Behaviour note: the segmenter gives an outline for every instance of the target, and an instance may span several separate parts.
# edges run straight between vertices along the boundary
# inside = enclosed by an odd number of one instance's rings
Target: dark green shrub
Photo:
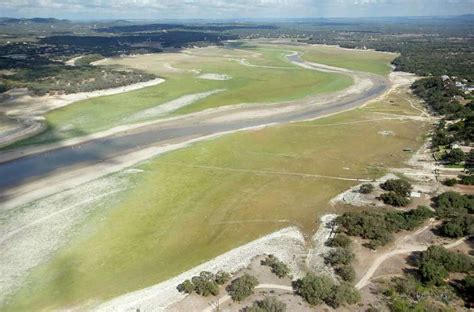
[[[337,275],[341,277],[341,279],[347,282],[353,282],[355,279],[355,273],[354,268],[350,265],[343,265],[336,267],[335,271]]]
[[[445,179],[442,183],[443,185],[451,187],[451,186],[455,186],[458,182],[458,180],[454,178],[449,178],[451,179]]]
[[[269,266],[274,274],[281,278],[288,276],[290,272],[288,266],[273,255],[270,255],[260,262],[263,265]]]
[[[407,197],[410,195],[412,188],[411,184],[408,181],[400,179],[390,179],[385,182],[379,185],[384,190],[389,192],[393,192],[403,197]]]
[[[437,214],[441,217],[451,217],[456,216],[460,214],[473,213],[474,211],[474,197],[467,195],[462,195],[458,193],[454,192],[446,192],[438,196],[433,199],[433,205],[435,209]]]
[[[465,160],[466,156],[464,152],[460,149],[458,148],[454,148],[456,149],[453,149],[443,157],[443,160],[448,163],[451,164],[458,164]]]
[[[380,195],[380,198],[385,204],[390,205],[396,207],[403,207],[408,205],[410,201],[409,199],[395,192],[390,191],[392,192],[385,193]]]
[[[230,274],[226,272],[222,271],[219,271],[216,273],[215,280],[218,285],[222,285],[229,281],[231,278]]]
[[[363,194],[369,194],[373,192],[374,190],[374,186],[372,184],[368,183],[366,184],[362,184],[359,189],[359,192]]]
[[[248,274],[244,274],[243,276],[232,281],[230,285],[226,289],[231,297],[235,301],[241,301],[246,298],[252,294],[254,289],[258,284],[258,279],[253,276]]]
[[[215,275],[209,272],[205,271],[201,272],[199,276],[196,276],[191,279],[191,281],[194,286],[194,291],[198,294],[203,296],[216,295],[219,293],[218,285],[215,280]]]
[[[329,240],[328,245],[331,247],[335,247],[348,248],[351,244],[351,239],[346,235],[342,233],[337,233],[333,238]]]
[[[182,283],[177,286],[177,290],[184,293],[191,294],[194,290],[194,286],[192,282],[188,279]]]
[[[465,185],[474,185],[474,175],[460,175],[459,178],[459,183]]]
[[[326,258],[327,263],[331,264],[333,266],[344,265],[348,265],[354,258],[354,254],[350,250],[342,248],[337,248],[335,249],[330,251]]]
[[[294,284],[295,292],[306,300],[309,304],[314,306],[322,303],[328,301],[332,295],[333,289],[334,284],[330,278],[326,276],[316,276],[312,274],[308,274],[303,278],[297,280]]]
[[[266,297],[262,300],[256,301],[251,305],[253,306],[248,307],[243,310],[245,312],[285,312],[286,310],[286,305],[285,303],[280,301],[275,297]]]

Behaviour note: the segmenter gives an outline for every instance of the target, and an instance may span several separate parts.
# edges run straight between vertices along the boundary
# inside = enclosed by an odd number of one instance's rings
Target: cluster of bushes
[[[407,276],[394,278],[386,285],[384,285],[382,292],[387,299],[388,308],[393,312],[424,311],[451,311],[449,304],[451,302],[456,298],[456,294],[452,288],[447,286],[435,287],[429,287],[423,284],[412,275],[405,275]],[[377,308],[372,311],[379,311]]]
[[[75,61],[75,66],[85,66],[90,65],[90,64],[99,60],[104,59],[104,58],[105,57],[100,54],[90,54],[81,57]]]
[[[275,297],[266,297],[262,300],[259,300],[254,302],[250,307],[243,308],[243,312],[285,312],[287,308],[285,303],[280,301]]]
[[[474,271],[474,258],[464,254],[451,252],[440,246],[430,246],[426,251],[422,252],[421,256],[417,264],[421,281],[428,285],[434,285],[438,286],[443,285],[450,272],[468,273]]]
[[[270,267],[272,272],[280,278],[283,278],[289,276],[290,271],[287,265],[281,261],[276,257],[273,255],[269,255],[263,260],[261,262],[262,265],[265,265]]]
[[[228,285],[226,289],[229,294],[234,301],[239,301],[239,302],[243,300],[252,294],[254,289],[258,284],[257,278],[253,276],[248,274],[244,274],[244,275],[232,281],[230,285]]]
[[[351,249],[351,242],[350,238],[346,235],[342,233],[337,233],[328,243],[328,245],[335,248],[329,252],[325,259],[326,263],[330,264],[334,269],[336,274],[344,281],[349,282],[353,282],[355,279],[355,273],[354,269],[351,264],[355,256]]]
[[[411,184],[408,181],[400,179],[390,179],[385,182],[379,185],[384,190],[388,193],[381,194],[380,198],[385,204],[390,205],[397,207],[402,207],[408,205],[410,201],[410,195],[412,188]]]
[[[362,194],[369,194],[373,192],[375,188],[373,184],[368,183],[366,184],[362,184],[359,189],[359,192]]]
[[[470,235],[474,235],[474,196],[470,195],[464,195],[454,192],[446,192],[441,194],[433,199],[433,206],[439,218],[444,221],[438,230],[440,235],[452,238],[457,238]]]
[[[464,195],[454,192],[449,191],[441,194],[433,199],[433,206],[435,209],[438,216],[443,218],[450,217],[455,217],[459,215],[470,214],[474,213],[474,195]]]
[[[192,277],[191,280],[186,280],[182,283],[177,286],[177,291],[185,293],[190,294],[194,292],[202,296],[217,295],[219,292],[219,286],[224,284],[230,280],[230,274],[224,271],[220,271],[215,274],[210,272],[204,271],[197,276]]]
[[[98,90],[118,87],[151,80],[157,77],[153,75],[137,71],[121,71],[98,67],[88,66],[77,66],[73,67],[64,65],[49,65],[28,69],[20,69],[13,75],[4,76],[4,82],[8,89],[15,88],[27,88],[37,95],[44,95],[48,93],[68,93],[88,92]]]
[[[318,276],[311,274],[305,275],[305,277],[294,282],[294,288],[296,293],[302,297],[311,305],[315,306],[324,303],[334,308],[336,308],[344,304],[354,304],[360,301],[360,295],[356,289],[351,284],[344,282],[338,284],[334,283],[332,279],[326,276]]]
[[[341,231],[350,236],[358,236],[371,241],[366,245],[373,249],[386,244],[393,239],[393,233],[403,230],[412,230],[423,223],[424,221],[433,216],[433,212],[427,207],[421,206],[416,209],[404,212],[397,211],[379,212],[373,211],[347,212],[336,218],[336,223]]]

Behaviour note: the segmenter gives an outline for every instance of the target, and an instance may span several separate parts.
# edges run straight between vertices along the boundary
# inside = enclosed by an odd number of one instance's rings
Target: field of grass
[[[388,75],[391,71],[390,63],[395,59],[397,55],[393,53],[384,53],[373,51],[352,50],[339,48],[334,46],[312,45],[303,47],[299,46],[287,46],[288,49],[303,52],[302,59],[310,62],[314,62],[323,64],[333,66],[368,72],[381,75]],[[271,45],[264,45],[267,47],[271,47]]]
[[[324,73],[300,68],[286,61],[284,51],[245,51],[211,47],[191,50],[187,53],[168,53],[148,55],[109,60],[108,65],[131,67],[143,70],[165,78],[166,82],[156,86],[121,94],[80,101],[46,114],[49,130],[35,137],[19,143],[15,146],[46,143],[92,133],[130,122],[129,117],[133,114],[170,101],[185,95],[225,88],[225,91],[215,94],[174,112],[168,115],[183,114],[221,106],[245,103],[260,103],[286,101],[316,94],[332,92],[346,88],[352,84],[352,79],[344,75]],[[229,75],[233,79],[222,81],[199,79],[196,69],[203,73],[213,73]],[[272,67],[251,67],[240,64],[238,59],[246,59],[249,63],[260,66],[274,66]]]
[[[169,153],[138,166],[143,172],[130,177],[130,188],[121,194],[120,204],[96,213],[77,231],[76,238],[65,248],[58,251],[53,260],[33,271],[28,280],[28,285],[15,295],[5,311],[39,311],[83,304],[95,300],[102,300],[155,284],[233,248],[276,230],[291,225],[298,225],[308,237],[314,233],[319,216],[330,211],[329,200],[357,182],[301,175],[308,174],[347,178],[375,178],[381,176],[388,168],[400,166],[411,154],[403,152],[404,148],[418,149],[428,125],[424,122],[409,120],[383,120],[378,111],[409,112],[408,102],[394,99],[375,103],[366,107],[313,121],[273,127],[256,131],[236,133],[217,139],[196,144],[188,148]],[[393,131],[395,136],[382,136],[380,131]],[[288,220],[283,223],[276,220]]]

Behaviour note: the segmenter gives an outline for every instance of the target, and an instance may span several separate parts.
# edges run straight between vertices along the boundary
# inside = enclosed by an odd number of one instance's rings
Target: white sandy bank
[[[273,254],[286,263],[288,263],[293,272],[299,270],[293,258],[293,255],[298,255],[305,251],[305,245],[304,238],[300,231],[295,227],[289,227],[263,237],[245,245],[234,249],[207,262],[166,281],[150,287],[118,297],[95,308],[96,311],[136,311],[138,308],[141,311],[163,311],[170,305],[177,302],[187,296],[180,293],[176,290],[176,286],[183,281],[197,275],[202,271],[208,271],[215,272],[222,270],[233,273],[248,266],[253,258],[262,254]]]

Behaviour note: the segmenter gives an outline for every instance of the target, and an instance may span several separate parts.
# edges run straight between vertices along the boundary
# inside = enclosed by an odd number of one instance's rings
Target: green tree
[[[227,288],[228,293],[234,301],[241,301],[246,298],[252,294],[254,289],[258,284],[257,278],[253,276],[246,273],[242,276],[232,281],[230,285]]]
[[[281,278],[285,277],[289,275],[290,271],[287,265],[279,260],[278,258],[273,255],[268,255],[265,259],[261,261],[261,264],[264,265],[271,267],[272,272],[280,278]]]
[[[256,301],[251,305],[253,306],[248,307],[243,310],[245,312],[285,312],[287,308],[285,303],[280,301],[275,297],[266,297],[262,300]]]
[[[342,248],[337,248],[335,249],[330,251],[326,258],[327,263],[331,264],[333,266],[344,265],[348,265],[354,258],[354,254],[350,250]]]
[[[191,294],[194,290],[194,286],[192,282],[188,279],[182,283],[177,286],[177,290],[180,292],[185,292],[183,293]]]
[[[219,293],[219,289],[217,284],[215,280],[215,275],[210,272],[204,271],[202,272],[201,272],[199,276],[194,276],[191,280],[194,286],[194,291],[198,294],[203,296],[216,295]]]
[[[420,275],[423,281],[427,284],[439,286],[444,284],[444,280],[448,277],[448,271],[440,264],[434,261],[425,261],[421,263],[419,269]]]
[[[324,302],[328,301],[332,294],[334,284],[330,278],[326,276],[316,276],[312,274],[308,274],[303,278],[297,280],[294,284],[295,292],[302,297],[311,305],[318,305]]]
[[[466,159],[466,155],[465,154],[461,149],[457,148],[453,149],[443,157],[443,160],[450,164],[458,164],[460,163]]]
[[[411,184],[408,181],[400,179],[388,179],[387,181],[379,185],[384,190],[391,192],[393,192],[403,197],[407,197],[410,195],[412,188]]]
[[[348,236],[343,233],[337,233],[328,243],[329,246],[334,247],[348,248],[351,244],[351,240]]]
[[[408,205],[410,201],[410,200],[403,196],[395,192],[391,191],[387,193],[385,193],[380,195],[380,198],[385,204],[390,205],[396,207],[403,207]]]
[[[351,284],[342,282],[340,285],[334,285],[332,289],[331,295],[327,299],[325,303],[334,308],[338,308],[340,305],[347,304],[351,305],[359,302],[361,298],[360,294]]]
[[[354,268],[350,265],[342,265],[337,267],[336,267],[335,271],[337,275],[339,275],[343,281],[352,282],[355,280],[355,273]]]
[[[222,285],[229,281],[231,277],[230,274],[224,271],[219,271],[216,273],[215,280],[218,285]]]
[[[363,194],[369,194],[373,192],[374,190],[374,186],[372,184],[368,183],[366,184],[362,184],[359,189],[359,192]]]

